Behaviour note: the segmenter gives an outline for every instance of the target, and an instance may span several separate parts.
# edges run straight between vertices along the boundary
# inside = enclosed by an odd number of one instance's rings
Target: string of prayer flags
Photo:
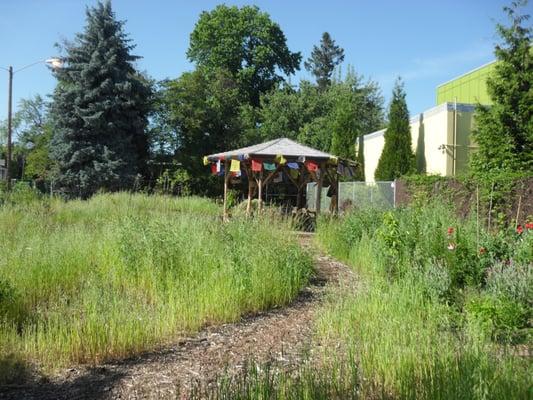
[[[204,156],[203,159],[203,165],[206,166],[210,163],[209,162],[207,156]]]
[[[258,172],[262,171],[262,166],[263,166],[261,161],[252,159],[251,162],[251,168],[253,172]]]
[[[307,168],[310,172],[317,171],[318,171],[318,164],[312,161],[306,161],[305,164]]]
[[[286,163],[288,161],[282,156],[284,155],[278,154],[275,159],[280,165],[282,165]]]
[[[273,163],[265,163],[267,162],[263,163],[264,169],[268,171],[272,171],[276,170],[276,165]]]
[[[287,166],[292,169],[299,169],[299,167],[298,163],[294,162],[291,162],[287,163]]]
[[[230,172],[235,172],[240,171],[240,162],[241,161],[232,159],[231,162],[230,168]]]

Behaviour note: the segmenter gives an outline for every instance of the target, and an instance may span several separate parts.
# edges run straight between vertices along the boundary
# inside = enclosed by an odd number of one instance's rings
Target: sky
[[[401,76],[405,83],[408,106],[412,116],[435,105],[435,92],[438,85],[493,60],[493,48],[498,39],[494,30],[495,22],[506,22],[502,9],[511,0],[428,0],[424,1],[398,0],[349,1],[345,0],[258,0],[254,1],[224,1],[229,5],[256,5],[278,23],[285,34],[290,51],[301,51],[304,60],[309,56],[313,46],[319,42],[323,32],[327,31],[345,51],[344,69],[350,64],[358,74],[378,82],[387,102],[396,77]],[[136,66],[156,79],[176,78],[183,72],[195,68],[186,57],[190,34],[201,12],[212,9],[223,1],[194,0],[113,0],[112,4],[118,19],[126,21],[125,30],[136,45],[135,54],[143,57]],[[97,2],[92,0],[0,0],[0,67],[6,68],[11,65],[16,70],[32,63],[58,54],[55,43],[71,38],[85,27],[85,8]],[[47,95],[53,91],[55,80],[44,64],[38,64],[14,74],[13,97],[15,111],[20,99],[40,94]],[[7,116],[8,73],[0,68],[0,121]],[[302,79],[313,79],[303,67],[291,80],[293,84]],[[528,11],[531,15],[533,0]]]

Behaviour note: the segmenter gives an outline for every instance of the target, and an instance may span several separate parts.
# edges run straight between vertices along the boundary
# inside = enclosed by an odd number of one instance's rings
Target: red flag
[[[252,171],[255,172],[260,172],[262,169],[262,162],[257,160],[252,159]]]
[[[216,174],[217,172],[217,165],[216,163],[212,163],[211,166],[211,172],[212,174]]]
[[[310,161],[306,161],[305,164],[307,168],[310,172],[319,170],[318,169],[318,165],[314,162]]]

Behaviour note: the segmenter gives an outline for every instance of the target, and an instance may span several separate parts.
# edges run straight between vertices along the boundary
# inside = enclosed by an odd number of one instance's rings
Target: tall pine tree
[[[124,22],[116,20],[109,1],[87,9],[85,31],[77,35],[74,41],[66,46],[65,67],[56,72],[58,83],[53,96],[52,113],[55,131],[51,146],[51,153],[58,165],[55,182],[58,188],[68,196],[88,197],[101,189],[113,191],[131,187],[137,175],[143,172],[148,155],[147,118],[151,93],[150,87],[135,69],[134,62],[140,58],[129,53],[134,48],[123,29]]]
[[[479,148],[472,158],[472,170],[479,174],[484,174],[502,171],[522,171],[527,172],[533,170],[533,56],[532,41],[533,29],[526,24],[530,16],[519,14],[519,8],[527,2],[519,1],[513,3],[511,7],[504,8],[511,22],[510,26],[497,25],[497,31],[503,42],[495,47],[497,62],[493,75],[487,79],[487,89],[493,103],[490,107],[478,106],[476,113],[476,121],[477,127],[474,131],[474,139]]]
[[[310,57],[304,64],[305,68],[315,76],[318,85],[320,89],[324,89],[330,85],[333,72],[336,66],[343,62],[344,58],[344,49],[337,45],[328,32],[324,32],[321,39],[320,46],[314,46]]]
[[[388,125],[384,135],[385,142],[384,147],[375,172],[375,179],[379,181],[386,181],[393,180],[401,176],[415,171],[415,157],[411,145],[412,140],[411,136],[408,111],[405,97],[406,97],[402,81],[398,79],[395,84],[388,117]]]

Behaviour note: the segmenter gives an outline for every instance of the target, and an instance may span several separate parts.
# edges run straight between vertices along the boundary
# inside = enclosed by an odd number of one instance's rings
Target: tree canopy
[[[240,8],[236,6],[219,5],[211,11],[203,11],[190,36],[190,44],[187,53],[188,58],[199,66],[204,67],[206,72],[221,69],[225,69],[230,72],[239,84],[251,104],[258,107],[260,95],[270,90],[278,83],[285,79],[277,71],[289,76],[299,69],[301,57],[300,52],[291,52],[287,45],[285,36],[279,25],[271,20],[270,16],[255,6],[244,6]]]

